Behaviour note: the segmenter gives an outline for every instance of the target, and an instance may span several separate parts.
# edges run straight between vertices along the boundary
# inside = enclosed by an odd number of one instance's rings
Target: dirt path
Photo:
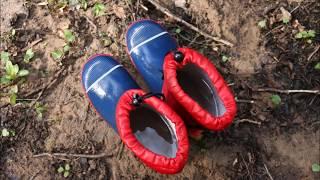
[[[312,172],[311,165],[320,162],[320,96],[306,93],[288,94],[281,94],[274,92],[257,92],[256,89],[268,87],[278,89],[320,89],[320,71],[314,68],[320,57],[319,51],[310,56],[320,44],[319,34],[320,26],[320,3],[315,1],[302,2],[285,0],[273,2],[257,1],[244,2],[239,0],[196,1],[190,0],[183,8],[174,8],[174,2],[163,1],[162,5],[167,7],[174,13],[205,31],[230,41],[236,45],[232,49],[204,38],[193,31],[165,16],[149,3],[140,1],[105,1],[105,15],[96,18],[91,11],[96,1],[89,1],[87,11],[80,5],[61,7],[61,4],[44,4],[39,1],[23,2],[4,0],[1,4],[1,51],[10,52],[12,61],[30,72],[25,81],[17,81],[19,88],[17,105],[8,105],[6,95],[11,87],[1,85],[0,108],[0,130],[6,128],[15,131],[15,137],[0,137],[0,179],[64,179],[57,171],[58,167],[71,164],[70,179],[257,179],[298,179],[320,179],[320,174]],[[140,77],[134,69],[125,51],[124,34],[128,23],[141,18],[152,18],[163,24],[177,39],[180,44],[189,46],[201,52],[210,58],[227,80],[239,100],[238,107],[239,111],[234,124],[223,132],[217,133],[209,132],[199,141],[191,140],[191,150],[188,163],[180,174],[170,176],[158,174],[143,165],[125,148],[117,135],[92,109],[85,98],[81,85],[80,75],[82,66],[89,57],[96,53],[113,54],[126,67],[141,86],[145,87]],[[105,153],[109,156],[99,158],[49,157],[32,157],[43,152],[58,152],[78,154],[98,154]],[[64,29],[69,29],[74,33],[76,40],[70,45],[71,49],[58,60],[53,59],[51,53],[58,49],[62,49],[66,42],[63,35]],[[312,29],[316,30],[316,36],[311,43],[294,38],[302,25],[307,30]],[[278,20],[281,15],[281,7],[291,12],[292,19],[287,25]],[[36,54],[30,63],[23,63],[24,52],[31,47]],[[35,107],[36,102],[45,108],[41,118]],[[275,105],[271,98],[278,94],[281,98],[279,105]],[[267,20],[266,27],[262,28],[257,25],[263,19]],[[14,37],[10,36],[12,28],[16,30]],[[225,62],[220,58],[228,58]],[[5,72],[1,69],[0,76]]]

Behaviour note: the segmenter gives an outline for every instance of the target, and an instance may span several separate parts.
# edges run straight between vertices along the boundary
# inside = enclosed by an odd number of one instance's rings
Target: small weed
[[[105,9],[105,5],[101,3],[96,3],[93,8],[93,12],[94,16],[98,17],[104,15],[105,11],[104,13]]]
[[[225,55],[222,56],[222,61],[225,63],[229,61],[230,59],[231,58]]]
[[[43,105],[38,102],[36,102],[35,106],[35,110],[37,114],[37,117],[40,119],[42,119],[43,115],[44,114],[42,113],[46,111],[46,109]]]
[[[34,57],[34,53],[32,49],[31,48],[27,50],[24,56],[24,61],[25,63],[29,63],[32,58]]]
[[[319,62],[313,67],[317,70],[320,70],[320,62]]]
[[[180,34],[182,30],[179,28],[178,27],[175,31],[175,33],[179,34],[179,32]]]
[[[16,63],[14,66],[10,60],[6,62],[6,64],[5,68],[6,74],[2,77],[1,78],[1,84],[7,84],[16,79],[19,77],[27,76],[29,73],[29,71],[24,69],[22,69],[20,70],[18,65]]]
[[[296,34],[295,37],[297,39],[302,39],[307,40],[308,43],[312,43],[312,38],[315,38],[316,34],[317,33],[313,30],[304,31],[306,30],[302,31]]]
[[[10,60],[10,53],[4,51],[3,50],[0,54],[1,61],[5,63],[6,65],[6,62]]]
[[[63,174],[63,175],[66,179],[70,174],[71,168],[69,164],[65,164],[64,168],[63,166],[60,166],[57,170],[59,174]]]
[[[265,19],[258,22],[258,27],[262,29],[266,28],[266,26],[267,20]]]
[[[320,172],[320,165],[316,163],[314,164],[312,164],[312,171],[317,173]]]
[[[10,89],[9,93],[10,95],[10,103],[11,105],[15,105],[16,103],[17,95],[18,91],[18,87],[19,86],[15,85]]]
[[[1,130],[1,135],[2,137],[6,137],[13,136],[11,137],[15,136],[15,131],[13,130],[9,130],[5,128]]]
[[[58,49],[54,50],[52,53],[51,51],[51,55],[54,60],[58,60],[62,58],[64,54],[62,50]]]
[[[64,36],[65,40],[69,43],[73,43],[75,40],[75,35],[74,37],[73,32],[67,29],[65,30],[64,31]]]
[[[278,95],[272,95],[271,98],[272,103],[276,106],[280,105],[281,101],[281,97]]]

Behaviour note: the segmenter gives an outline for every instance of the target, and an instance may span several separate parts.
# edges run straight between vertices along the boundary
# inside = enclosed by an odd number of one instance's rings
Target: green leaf
[[[66,41],[71,43],[75,41],[75,35],[74,37],[73,32],[67,29],[65,30],[64,31],[64,37]]]
[[[23,69],[19,71],[18,76],[21,77],[26,76],[30,73],[28,72],[30,71]]]
[[[175,33],[179,34],[179,32],[180,34],[182,30],[179,28],[178,27],[175,31]]]
[[[1,133],[2,136],[4,137],[8,137],[10,134],[8,130],[9,129],[4,128]]]
[[[258,27],[263,28],[261,29],[266,28],[266,23],[267,21],[265,19],[258,22]]]
[[[313,38],[315,37],[316,32],[314,30],[310,30],[306,33],[308,33],[308,37]]]
[[[51,55],[54,60],[58,60],[58,59],[62,58],[63,54],[64,55],[63,51],[62,51],[59,49],[56,50],[52,52],[51,51]]]
[[[311,41],[313,40],[309,39],[308,38],[307,43],[311,44],[313,42]]]
[[[301,32],[300,32],[296,34],[295,37],[297,39],[301,39],[303,37]]]
[[[320,62],[319,62],[313,67],[317,70],[320,70]]]
[[[275,105],[279,105],[281,102],[281,97],[278,95],[272,95],[271,98],[272,103]]]
[[[81,0],[81,6],[85,11],[87,9],[88,5],[87,1],[85,0]]]
[[[10,60],[10,54],[8,52],[2,51],[0,54],[1,61],[3,61],[5,63]]]
[[[17,133],[13,130],[8,131],[10,132],[11,136],[15,136],[16,134]]]
[[[13,68],[12,75],[16,76],[17,75],[19,71],[19,67],[18,64],[14,64],[16,65],[13,65]]]
[[[65,171],[63,175],[66,179],[70,174],[70,172],[69,171]]]
[[[98,16],[102,16],[104,13],[105,9],[105,5],[101,3],[96,3],[93,8],[93,11],[94,15],[98,17]]]
[[[230,58],[227,56],[223,55],[222,58],[222,60],[225,64],[225,62],[229,61]]]
[[[12,37],[14,37],[16,33],[16,30],[14,29],[12,29],[11,34]]]
[[[27,50],[24,56],[24,62],[29,63],[32,58],[34,57],[34,53],[31,48]]]
[[[10,103],[11,105],[15,105],[16,103],[16,101],[17,95],[13,93],[13,94],[10,95]]]
[[[1,84],[7,84],[11,82],[12,81],[5,76],[3,76],[2,78],[1,76],[0,82],[1,80]]]
[[[65,169],[66,171],[70,171],[71,168],[69,164],[65,164]]]
[[[57,169],[58,173],[60,173],[64,172],[64,168],[61,166]]]
[[[316,164],[312,164],[312,171],[315,172],[320,172],[320,165],[315,163]]]
[[[283,18],[282,21],[284,24],[288,24],[290,20],[289,18]]]
[[[65,53],[69,51],[70,50],[70,46],[69,45],[65,45],[63,48],[63,50]]]

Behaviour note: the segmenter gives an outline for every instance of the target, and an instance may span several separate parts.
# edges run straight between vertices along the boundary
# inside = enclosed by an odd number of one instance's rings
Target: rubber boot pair
[[[129,27],[126,36],[127,49],[133,63],[145,81],[152,93],[148,93],[142,90],[123,67],[109,55],[100,54],[90,58],[83,68],[82,79],[84,89],[91,103],[96,110],[113,128],[119,135],[128,148],[146,165],[160,173],[173,174],[181,171],[187,161],[189,149],[187,127],[192,130],[197,129],[222,130],[231,124],[236,112],[236,105],[232,94],[222,77],[211,62],[206,58],[192,49],[184,48],[179,48],[175,40],[156,22],[149,20],[142,20],[134,23]]]

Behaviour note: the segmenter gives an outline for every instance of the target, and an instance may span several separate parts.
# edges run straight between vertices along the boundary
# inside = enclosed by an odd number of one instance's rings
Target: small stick
[[[211,35],[203,31],[189,23],[178,17],[172,13],[166,8],[160,5],[160,4],[153,0],[147,0],[152,4],[159,10],[163,13],[177,21],[183,24],[193,30],[197,32],[205,37],[209,38],[217,42],[221,43],[230,47],[233,47],[233,44],[230,42],[222,39],[218,37],[211,36]]]
[[[22,51],[26,51],[26,50],[31,48],[43,40],[41,37],[40,39],[38,39],[32,42],[26,47],[23,49],[22,50]]]
[[[95,159],[105,157],[109,157],[113,156],[112,154],[108,154],[104,153],[94,155],[86,154],[76,154],[60,153],[42,153],[40,154],[34,155],[33,157],[35,158],[48,156],[51,157],[59,156],[66,157],[71,157],[86,158]]]
[[[320,90],[285,90],[270,88],[261,88],[257,89],[253,89],[253,91],[262,92],[267,92],[265,91],[271,92],[275,92],[287,94],[294,93],[307,93],[316,94],[320,94]]]
[[[254,104],[255,102],[256,101],[252,100],[238,99],[236,97],[235,101],[239,103],[245,103]]]
[[[308,56],[307,61],[310,61],[316,52],[320,49],[320,45],[318,45],[312,53]]]
[[[246,122],[254,124],[261,125],[261,122],[259,122],[249,119],[243,119],[235,121],[236,125],[237,124],[241,123]]]
[[[270,180],[273,180],[273,178],[270,173],[265,163],[264,165],[265,169],[268,176],[269,176]]]

